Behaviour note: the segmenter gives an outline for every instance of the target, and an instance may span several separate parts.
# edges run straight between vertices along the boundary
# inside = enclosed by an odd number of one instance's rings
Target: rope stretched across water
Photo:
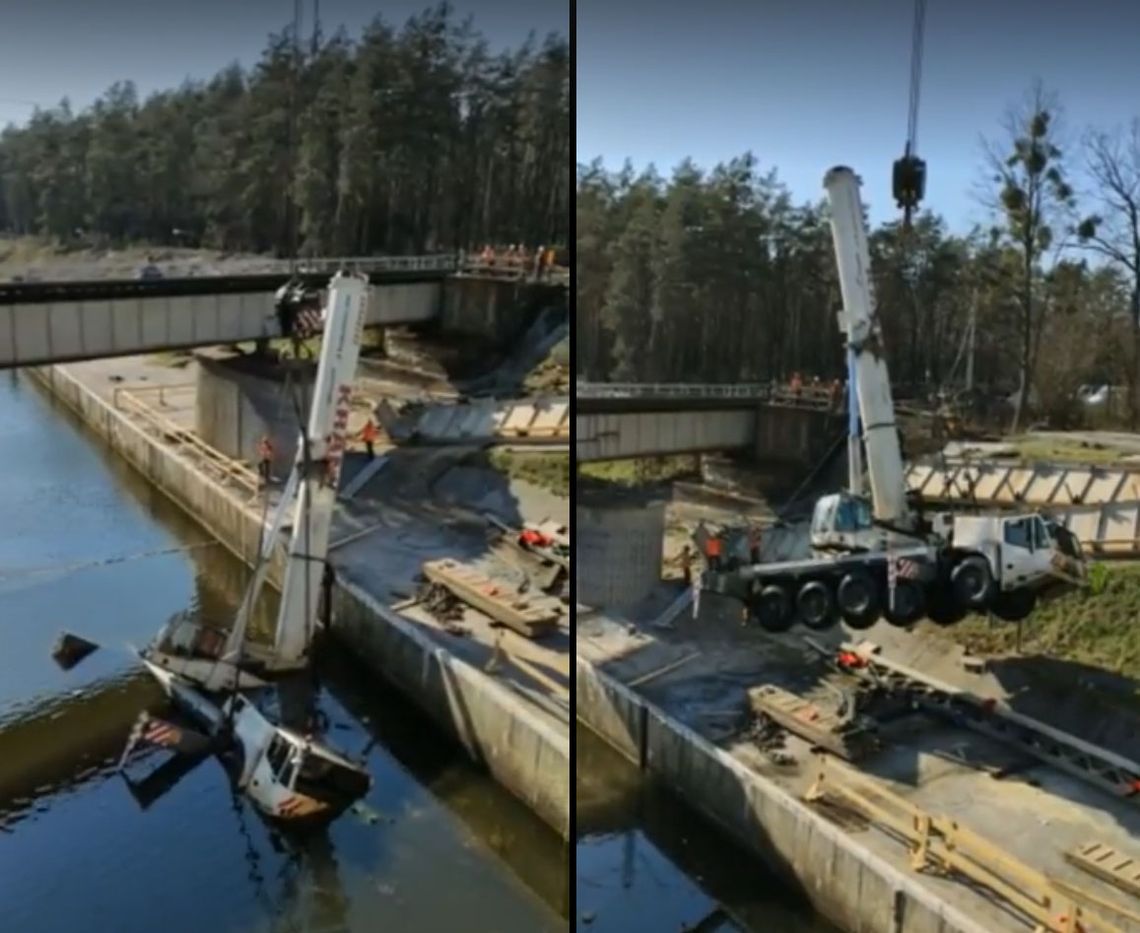
[[[209,541],[190,545],[152,550],[80,562],[73,564],[61,564],[38,567],[0,570],[0,579],[15,578],[29,575],[55,573],[67,573],[89,568],[104,566],[199,549],[217,546],[219,542]]]

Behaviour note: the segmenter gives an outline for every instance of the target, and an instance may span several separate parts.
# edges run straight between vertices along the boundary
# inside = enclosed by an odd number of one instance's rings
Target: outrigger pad
[[[52,650],[52,657],[62,670],[67,671],[72,669],[100,647],[99,645],[75,635],[65,632],[59,636]]]

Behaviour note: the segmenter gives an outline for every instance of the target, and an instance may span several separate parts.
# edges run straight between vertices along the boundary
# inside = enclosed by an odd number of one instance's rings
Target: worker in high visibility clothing
[[[718,534],[714,533],[709,535],[705,543],[706,559],[710,570],[719,570],[720,566],[722,550],[722,543]]]
[[[373,460],[375,456],[374,445],[379,436],[379,431],[373,420],[370,417],[360,432],[360,436],[365,446],[369,460]]]
[[[268,485],[271,480],[271,472],[274,449],[272,442],[268,434],[264,434],[260,439],[257,447],[259,476],[264,485]]]

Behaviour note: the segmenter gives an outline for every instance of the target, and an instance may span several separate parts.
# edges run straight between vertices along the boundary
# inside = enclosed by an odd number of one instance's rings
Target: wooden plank
[[[1121,852],[1113,847],[1101,842],[1091,842],[1079,846],[1065,853],[1066,860],[1088,873],[1136,897],[1140,897],[1140,859]]]
[[[427,561],[421,566],[428,579],[445,587],[461,600],[522,635],[531,638],[556,630],[558,626],[558,613],[556,609],[535,604],[529,597],[513,592],[510,587],[451,559]]]
[[[748,691],[749,704],[754,714],[769,719],[781,727],[801,737],[815,746],[825,749],[846,760],[855,761],[873,749],[875,744],[875,736],[857,723],[843,721],[834,713],[820,707],[801,697],[769,683]]]
[[[842,773],[821,757],[819,777],[808,791],[807,799],[814,801],[838,798],[905,843],[910,851],[912,868],[918,872],[932,865],[964,877],[993,893],[1038,926],[1036,930],[1051,933],[1074,933],[1081,930],[1098,933],[1125,933],[1121,928],[1093,912],[1078,905],[1076,894],[1089,898],[1073,886],[1067,891],[1058,890],[1044,874],[1013,856],[1006,850],[953,819],[930,815],[870,777],[843,769]]]

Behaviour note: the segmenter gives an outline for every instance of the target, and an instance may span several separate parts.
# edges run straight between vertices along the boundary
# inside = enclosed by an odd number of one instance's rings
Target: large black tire
[[[1028,617],[1036,609],[1037,596],[1035,592],[1027,590],[1017,590],[1006,593],[1001,593],[994,598],[992,606],[993,614],[1004,621],[1011,622],[1018,622]]]
[[[883,596],[884,616],[890,624],[899,627],[908,627],[918,621],[925,613],[925,595],[921,586],[912,579],[897,579],[895,589],[894,607],[891,603],[889,589],[885,591]]]
[[[795,621],[788,592],[781,585],[769,584],[751,597],[749,608],[751,617],[764,630],[773,633],[785,632],[791,628]]]
[[[935,624],[945,627],[951,626],[963,620],[969,611],[960,605],[951,587],[946,586],[934,588],[928,595],[927,602],[927,615]]]
[[[812,580],[805,583],[800,589],[796,599],[797,618],[807,628],[819,631],[832,627],[836,621],[835,601],[831,589],[824,581]]]
[[[876,585],[870,575],[861,570],[855,570],[843,576],[836,590],[836,602],[845,624],[856,630],[864,630],[871,627],[877,620],[881,611],[881,606]]]
[[[988,562],[980,555],[972,555],[959,562],[954,568],[951,574],[951,585],[956,599],[960,606],[968,611],[980,611],[985,609],[993,596],[994,582]]]

